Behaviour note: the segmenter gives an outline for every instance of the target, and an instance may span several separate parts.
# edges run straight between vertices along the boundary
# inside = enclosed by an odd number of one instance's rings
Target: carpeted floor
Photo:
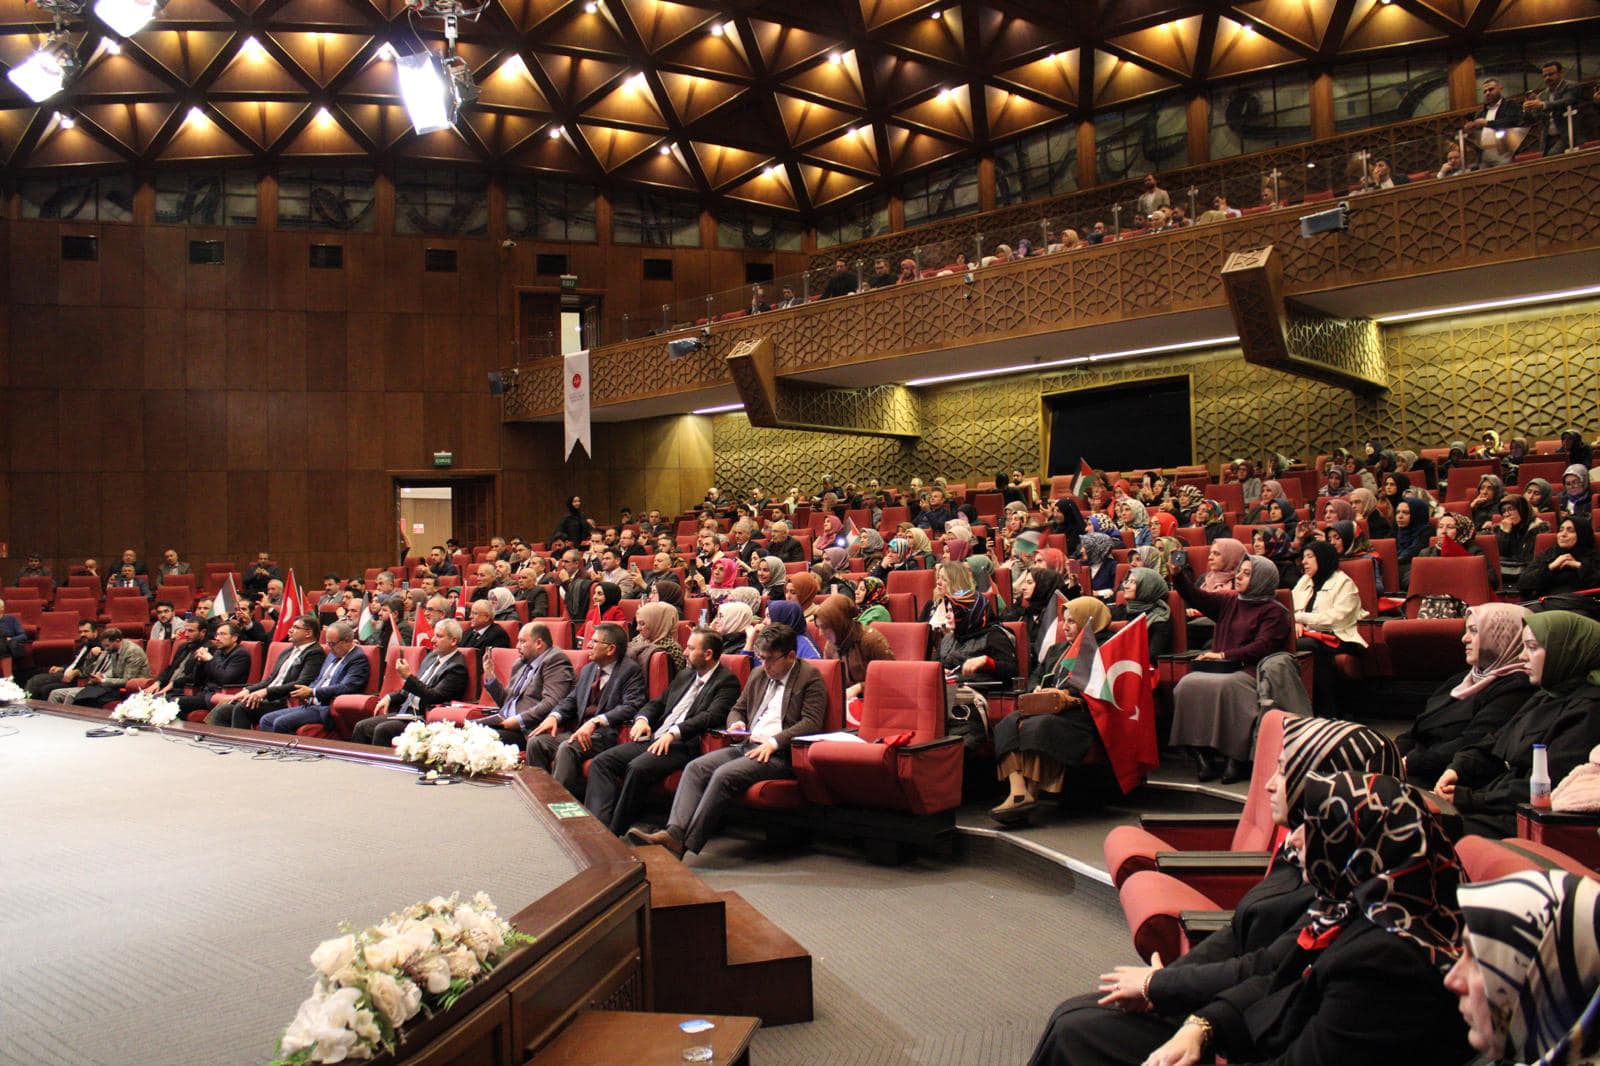
[[[693,861],[694,870],[715,889],[737,891],[813,953],[816,1021],[762,1031],[756,1038],[753,1059],[765,1066],[995,1066],[1024,1063],[1052,1009],[1066,996],[1092,989],[1096,976],[1118,962],[1135,962],[1120,909],[1109,888],[1080,879],[1060,867],[998,852],[981,840],[966,844],[952,861],[925,859],[895,868],[873,866],[849,849],[786,852],[741,839],[721,838]]]
[[[345,920],[365,925],[400,907],[455,890],[489,892],[505,914],[512,913],[571,877],[575,869],[563,851],[529,817],[513,815],[522,803],[508,788],[489,786],[417,787],[414,773],[328,761],[258,761],[243,747],[224,755],[155,734],[86,739],[84,722],[43,715],[0,722],[0,961],[0,1064],[7,1066],[222,1066],[265,1063],[312,984],[308,955]]]

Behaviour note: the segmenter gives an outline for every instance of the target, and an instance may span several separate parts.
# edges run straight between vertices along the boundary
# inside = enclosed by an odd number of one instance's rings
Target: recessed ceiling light
[[[377,51],[376,55],[378,59],[392,62],[397,58],[398,54],[392,43],[384,42]]]
[[[1255,33],[1255,29],[1252,23],[1248,22],[1243,22],[1241,25],[1241,32],[1247,36],[1253,35]]]
[[[953,95],[953,89],[947,86],[941,89],[938,95],[939,99],[946,102],[950,101]]]
[[[563,135],[564,129],[560,125],[550,127],[548,131],[548,137],[551,139],[558,139]]]
[[[196,125],[202,124],[206,122],[207,118],[203,110],[198,106],[191,106],[186,115],[185,120],[187,124]]]
[[[597,12],[599,7],[597,0],[588,0],[584,5],[584,11],[589,14],[593,14]]]
[[[829,61],[836,65],[842,64],[844,61],[844,57],[842,53],[836,51],[829,53]]]
[[[75,119],[70,115],[65,113],[57,112],[56,117],[62,129],[72,129],[75,125]]]
[[[774,178],[778,176],[780,168],[776,165],[768,165],[764,170],[764,176],[768,178]]]
[[[737,35],[737,27],[734,21],[729,20],[722,23],[720,27],[723,34],[732,37]]]
[[[258,39],[254,36],[250,36],[245,38],[241,45],[240,51],[252,59],[258,59],[264,55],[265,51],[264,47]]]
[[[930,12],[930,18],[933,20],[939,20],[942,16],[942,11],[936,7],[934,10]]]
[[[627,86],[637,92],[644,92],[648,87],[647,79],[643,73],[639,72],[631,76],[627,81]]]
[[[335,121],[330,111],[325,106],[318,108],[315,117],[318,124],[324,126],[332,125]]]
[[[658,154],[662,156],[666,156],[671,154],[671,147],[667,144],[661,144],[658,149]]]
[[[866,125],[854,127],[853,133],[858,137],[864,137],[870,135],[870,128]]]
[[[113,55],[121,55],[121,48],[119,42],[109,37],[103,39],[102,43],[107,53]]]

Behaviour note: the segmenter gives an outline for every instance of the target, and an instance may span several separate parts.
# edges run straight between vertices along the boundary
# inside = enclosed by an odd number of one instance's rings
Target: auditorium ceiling
[[[392,0],[170,0],[146,28],[123,40],[88,9],[65,17],[65,37],[82,67],[58,95],[36,106],[8,80],[0,82],[0,159],[9,173],[90,166],[240,163],[267,170],[282,164],[452,162],[570,175],[602,186],[649,184],[804,213],[964,153],[980,152],[1059,118],[1078,117],[1175,87],[1197,89],[1217,79],[1412,45],[1469,45],[1483,36],[1595,17],[1595,0],[988,0],[829,0],[692,4],[658,0],[490,0],[476,20],[462,20],[459,49],[482,95],[463,109],[454,128],[418,137],[401,102],[394,56],[443,45],[442,24]],[[0,63],[11,69],[47,42],[52,13],[24,0],[0,0]]]

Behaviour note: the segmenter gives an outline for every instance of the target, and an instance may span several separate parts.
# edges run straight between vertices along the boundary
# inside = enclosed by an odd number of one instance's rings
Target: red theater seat
[[[896,661],[914,661],[927,659],[929,652],[930,626],[926,623],[913,622],[879,622],[870,624],[872,628],[883,634]]]
[[[952,810],[960,804],[963,758],[961,738],[944,735],[945,690],[942,668],[935,662],[895,662],[879,660],[869,664],[859,734],[865,743],[843,741],[795,742],[794,767],[805,797],[815,803],[926,815]],[[910,742],[889,746],[880,740],[910,732]]]
[[[376,689],[359,695],[347,695],[336,697],[330,709],[330,719],[338,738],[349,739],[356,724],[363,719],[372,715],[378,699],[399,690],[402,680],[395,668],[396,662],[403,656],[414,670],[419,668],[426,650],[421,647],[395,647],[389,648],[385,656],[381,682]]]
[[[885,586],[889,594],[909,593],[913,596],[915,608],[919,613],[931,600],[936,576],[933,570],[902,570],[890,572]]]
[[[378,647],[358,646],[353,650],[366,656],[368,663],[368,681],[362,693],[348,697],[358,699],[369,696],[375,698],[384,675]],[[296,731],[296,735],[317,738],[339,738],[330,713],[330,724],[313,723],[299,727]],[[345,733],[343,739],[348,739],[349,734]]]
[[[757,782],[747,790],[741,801],[743,806],[759,810],[796,810],[804,806],[805,798],[799,780],[792,778]],[[844,717],[842,677],[837,660],[808,660],[821,673],[828,697],[824,715],[823,731],[828,732],[842,730]],[[798,743],[791,750],[795,771],[799,774],[799,761],[803,756]]]

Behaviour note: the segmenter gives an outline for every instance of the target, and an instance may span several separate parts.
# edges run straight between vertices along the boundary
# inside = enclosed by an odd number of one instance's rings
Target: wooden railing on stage
[[[1297,219],[1314,208],[1298,206],[983,268],[966,276],[955,274],[715,324],[698,353],[671,359],[667,341],[701,334],[693,329],[598,348],[591,355],[591,403],[596,407],[707,389],[729,382],[724,356],[742,341],[764,336],[775,346],[778,377],[989,341],[1063,331],[1089,325],[1226,305],[1220,270],[1230,252],[1275,245],[1283,257],[1286,294],[1305,295],[1360,283],[1413,277],[1600,247],[1600,151],[1590,150],[1354,196],[1349,231],[1301,238]],[[563,400],[560,360],[545,360],[520,366],[505,396],[503,420],[520,421],[559,416]]]

